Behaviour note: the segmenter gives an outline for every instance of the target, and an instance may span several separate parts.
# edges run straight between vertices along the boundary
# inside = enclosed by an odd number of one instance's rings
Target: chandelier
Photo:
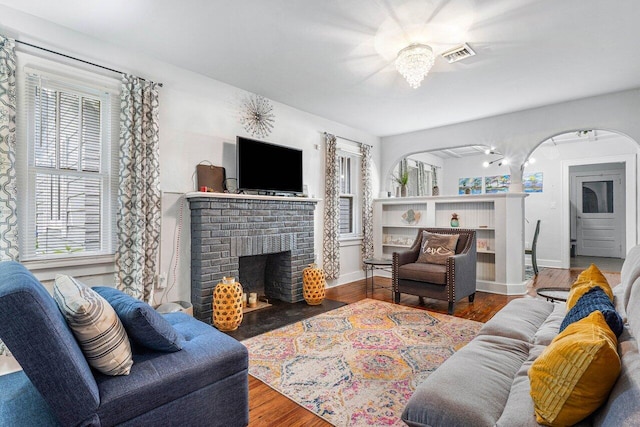
[[[418,88],[426,75],[434,64],[434,56],[432,48],[427,45],[414,43],[399,51],[395,62],[396,68],[400,74],[404,77],[412,88]]]

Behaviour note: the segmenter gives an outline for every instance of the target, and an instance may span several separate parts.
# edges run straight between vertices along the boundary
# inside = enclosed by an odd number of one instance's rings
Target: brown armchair
[[[448,314],[453,314],[454,303],[467,296],[470,302],[474,300],[476,289],[476,262],[477,256],[474,230],[467,229],[431,228],[420,228],[417,237],[410,249],[405,252],[393,252],[392,273],[392,283],[395,303],[399,303],[401,293],[406,293],[414,295],[448,301]],[[459,236],[454,255],[447,258],[446,265],[423,263],[417,263],[421,244],[423,231],[441,234],[458,234]]]

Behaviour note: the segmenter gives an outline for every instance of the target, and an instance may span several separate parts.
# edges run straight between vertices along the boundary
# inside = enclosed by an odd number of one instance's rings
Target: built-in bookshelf
[[[453,212],[457,214],[460,227],[476,230],[477,268],[477,276],[478,290],[507,294],[524,293],[524,198],[528,195],[521,193],[501,193],[489,195],[479,195],[391,198],[374,200],[374,244],[376,257],[390,259],[393,253],[404,250],[412,245],[421,227],[451,228],[451,220]]]
[[[399,198],[397,199],[387,199],[390,201],[381,205],[380,222],[382,230],[381,253],[383,258],[391,258],[392,253],[410,247],[416,238],[418,228],[425,226],[427,207],[426,203],[405,203],[403,199]]]

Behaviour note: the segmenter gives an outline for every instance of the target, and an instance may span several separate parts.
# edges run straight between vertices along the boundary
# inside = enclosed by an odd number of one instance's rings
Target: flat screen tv
[[[271,194],[296,194],[303,193],[302,150],[292,148],[238,136],[236,150],[238,189],[242,191],[256,191]]]

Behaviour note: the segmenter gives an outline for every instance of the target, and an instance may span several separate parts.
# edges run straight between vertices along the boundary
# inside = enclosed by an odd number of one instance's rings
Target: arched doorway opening
[[[531,193],[525,200],[525,242],[531,242],[536,220],[541,219],[541,228],[537,249],[538,264],[542,266],[564,268],[576,267],[581,268],[592,261],[607,270],[618,271],[625,254],[637,241],[637,222],[638,202],[636,194],[637,179],[636,172],[636,159],[640,151],[638,144],[627,136],[604,130],[582,130],[558,134],[544,141],[535,148],[531,154],[537,161],[523,168],[523,181],[533,174],[542,173],[543,191]]]

